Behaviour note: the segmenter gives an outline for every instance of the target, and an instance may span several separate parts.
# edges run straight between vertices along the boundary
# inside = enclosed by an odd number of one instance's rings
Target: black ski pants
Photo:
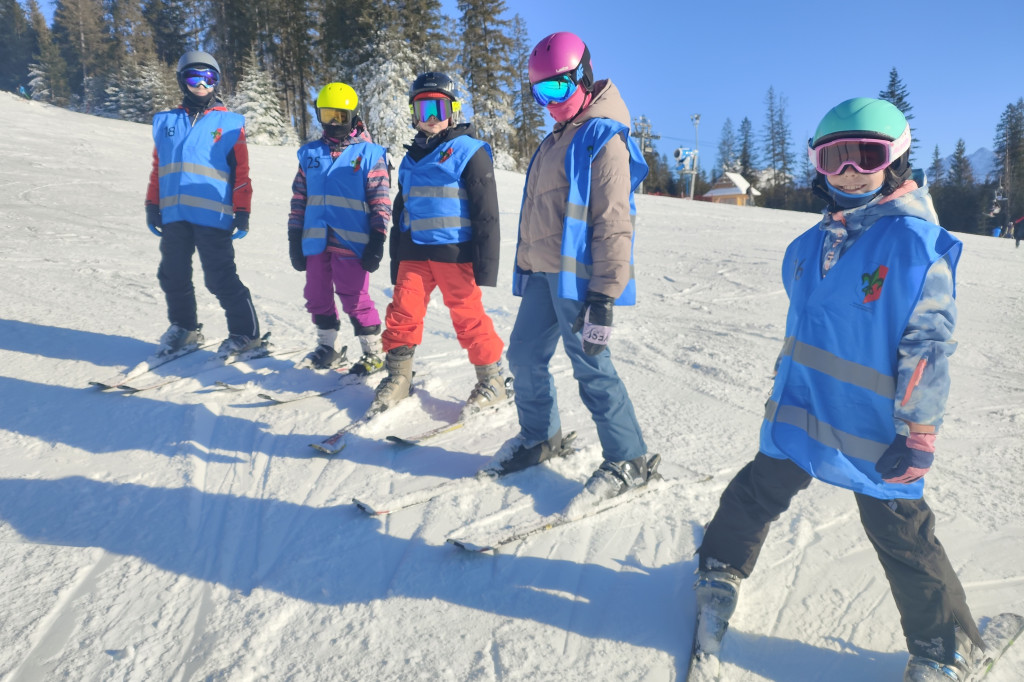
[[[193,254],[198,251],[206,287],[218,300],[226,315],[229,334],[256,337],[260,335],[259,325],[250,293],[237,275],[231,231],[181,222],[174,222],[163,225],[160,244],[161,260],[158,272],[158,278],[166,299],[169,321],[187,329],[195,329],[198,323],[196,298],[193,283]]]
[[[984,645],[967,604],[964,590],[941,544],[934,535],[934,514],[923,498],[886,500],[855,493],[863,527],[883,567],[898,609],[910,653],[934,659],[941,655],[950,664],[955,650],[954,625],[958,625],[979,647]],[[699,552],[702,571],[724,563],[745,579],[752,572],[771,525],[787,509],[793,497],[810,484],[812,477],[792,461],[777,459],[759,453],[734,478],[723,493],[718,510],[706,530]],[[934,644],[941,641],[942,649],[937,652]]]

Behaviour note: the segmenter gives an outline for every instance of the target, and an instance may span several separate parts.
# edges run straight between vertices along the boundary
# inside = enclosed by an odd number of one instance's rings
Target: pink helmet
[[[530,82],[534,83],[575,70],[582,64],[583,70],[577,82],[589,91],[593,83],[593,75],[589,50],[583,41],[573,33],[565,32],[556,32],[544,38],[535,46],[529,58],[528,73]]]

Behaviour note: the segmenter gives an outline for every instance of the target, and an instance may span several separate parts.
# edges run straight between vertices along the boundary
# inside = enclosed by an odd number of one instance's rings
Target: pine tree
[[[908,124],[913,120],[914,116],[912,112],[913,108],[909,101],[909,92],[907,88],[900,78],[897,69],[894,67],[890,70],[888,83],[885,89],[881,90],[878,95],[878,98],[888,101],[898,108],[904,115],[908,122]],[[917,144],[912,142],[910,160],[913,164],[913,155],[917,148]]]
[[[501,18],[506,11],[504,0],[459,0],[458,8],[461,13],[460,24],[462,31],[462,72],[469,88],[473,114],[472,121],[480,138],[490,143],[494,155],[496,168],[513,169],[518,165],[509,151],[513,146],[513,132],[512,93],[519,81],[508,57],[515,52],[511,31],[511,20]]]
[[[162,62],[175,65],[180,56],[186,51],[187,37],[186,14],[182,0],[146,0],[142,6],[142,13],[150,28],[155,51],[157,56]]]
[[[928,184],[934,187],[939,187],[944,184],[945,172],[944,163],[940,153],[939,145],[936,145],[933,152],[932,161],[927,171],[926,177]]]
[[[71,94],[67,78],[67,65],[54,41],[50,30],[36,0],[28,0],[29,15],[36,41],[36,48],[29,69],[29,91],[32,99],[48,102],[60,106],[67,106],[70,100]]]
[[[965,141],[961,138],[957,142],[953,156],[951,160],[948,178],[949,185],[960,187],[973,187],[975,183],[973,169],[966,153]]]
[[[246,139],[254,144],[298,146],[298,138],[294,129],[283,115],[280,103],[280,98],[274,87],[274,83],[269,73],[261,67],[256,49],[252,48],[243,66],[241,79],[229,104],[230,109],[245,116]]]
[[[376,48],[367,61],[357,66],[353,73],[355,88],[359,97],[359,114],[375,143],[387,148],[393,164],[397,167],[400,157],[404,155],[403,145],[408,143],[413,134],[411,130],[411,117],[408,99],[409,86],[415,78],[412,67],[413,58],[406,43],[394,35],[382,30],[375,37]]]
[[[32,59],[32,31],[24,10],[16,0],[0,0],[0,89],[14,91],[27,83],[28,67]]]
[[[724,172],[732,172],[737,170],[737,141],[732,122],[730,118],[726,118],[721,131],[718,148],[718,159],[717,164],[719,169]]]
[[[774,88],[770,87],[765,97],[766,113],[763,135],[763,149],[766,166],[760,173],[763,187],[765,206],[776,208],[784,206],[792,185],[793,156],[791,150],[791,134],[785,112],[787,99],[783,96],[776,96]]]
[[[513,38],[515,45],[514,66],[517,77],[516,87],[513,91],[512,104],[515,113],[514,124],[514,142],[512,153],[516,160],[518,170],[525,172],[532,156],[543,136],[544,121],[542,108],[534,102],[528,76],[528,64],[530,52],[533,46],[527,31],[525,22],[518,14],[513,17]]]
[[[286,115],[298,129],[300,138],[306,140],[312,126],[310,115],[310,91],[321,67],[318,42],[319,26],[322,21],[318,0],[272,0],[270,25],[276,27],[278,34],[270,43],[271,50],[268,65],[283,95]]]
[[[997,161],[996,165],[1001,184],[1009,199],[1008,209],[1014,217],[1024,213],[1024,99],[1019,99],[1016,103],[1007,105],[997,125],[994,143],[994,150]]]
[[[737,160],[739,171],[744,178],[753,184],[757,181],[756,164],[757,163],[752,122],[746,117],[744,117],[739,128],[739,150]]]
[[[154,53],[137,62],[126,62],[121,70],[106,89],[105,109],[121,119],[142,123],[149,123],[155,113],[173,107],[180,100],[181,94],[177,84],[173,69],[158,60]]]
[[[106,85],[103,81],[114,72],[112,57],[114,43],[109,26],[104,25],[105,13],[101,0],[56,0],[53,28],[53,40],[59,46],[68,68],[69,84],[75,101],[82,110],[91,112],[101,98]]]

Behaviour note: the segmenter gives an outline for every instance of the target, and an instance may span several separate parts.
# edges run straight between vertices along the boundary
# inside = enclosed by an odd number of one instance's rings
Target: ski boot
[[[655,480],[661,478],[656,469],[660,463],[660,455],[654,455],[649,458],[644,456],[624,461],[615,461],[605,460],[586,482],[584,490],[590,497],[596,500],[603,500],[618,496],[633,488],[643,487],[651,480]]]
[[[357,336],[361,346],[362,356],[350,368],[349,373],[358,376],[366,376],[380,371],[385,368],[385,360],[383,352],[381,337],[379,333]]]
[[[461,416],[463,419],[488,407],[503,403],[512,397],[511,379],[503,376],[500,361],[491,364],[475,366],[477,382],[463,408]]]
[[[574,432],[564,439],[560,430],[546,440],[530,444],[521,433],[506,441],[483,471],[498,475],[502,475],[522,470],[554,458],[564,456],[573,450],[570,445],[575,436]]]
[[[172,324],[160,339],[160,347],[155,355],[161,357],[196,348],[203,343],[204,338],[201,332],[202,324],[197,325],[195,330],[190,330],[176,324]]]
[[[266,336],[262,337],[236,334],[232,334],[220,344],[216,355],[223,359],[233,358],[238,360],[251,359],[265,355],[269,352],[266,343]]]
[[[388,374],[380,383],[375,390],[375,397],[369,409],[370,414],[382,412],[392,407],[411,393],[412,368],[414,348],[410,346],[401,346],[388,351],[385,361]]]
[[[339,329],[327,328],[317,328],[317,335],[318,346],[303,359],[302,366],[307,366],[319,370],[331,369],[345,363],[347,359],[346,355],[347,347],[343,347],[340,352],[335,350],[335,343]]]
[[[916,655],[911,655],[904,673],[904,682],[965,682],[972,679],[972,674],[977,671],[984,657],[984,650],[976,646],[970,638],[957,626],[955,630],[956,649],[953,654],[954,662],[950,664],[944,663],[934,659]]]

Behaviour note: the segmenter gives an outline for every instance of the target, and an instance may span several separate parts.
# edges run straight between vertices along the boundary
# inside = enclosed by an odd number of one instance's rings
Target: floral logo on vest
[[[351,164],[354,172],[359,172],[361,168],[362,155],[355,157]]]
[[[861,290],[865,295],[863,303],[869,303],[879,300],[888,270],[887,266],[881,265],[873,272],[862,274],[862,284],[864,284]]]
[[[450,147],[443,151],[440,157],[440,162],[443,163],[452,156],[453,152],[452,148]]]
[[[218,128],[210,134],[212,134],[213,142],[218,143],[222,136],[223,130],[222,128]]]

